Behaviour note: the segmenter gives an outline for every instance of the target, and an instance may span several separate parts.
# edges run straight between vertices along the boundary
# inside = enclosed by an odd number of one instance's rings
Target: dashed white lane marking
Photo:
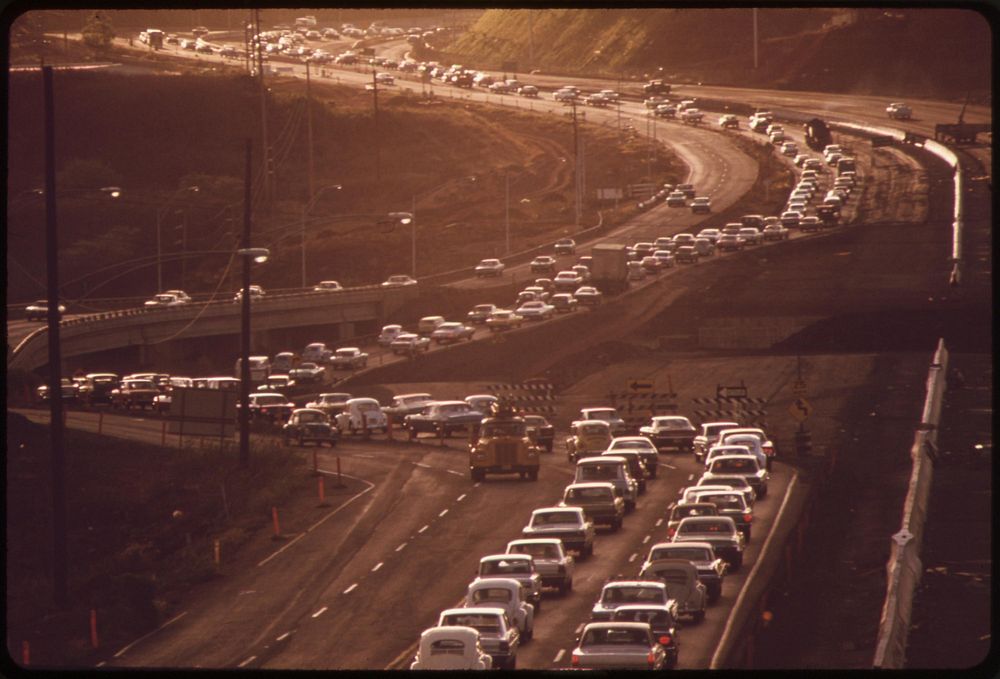
[[[462,477],[466,476],[462,473],[454,470],[449,469],[445,469],[446,472],[458,476]]]
[[[667,463],[660,462],[659,465],[670,469],[675,469],[678,468],[674,466]]]
[[[418,534],[421,534],[426,531],[429,527],[430,526],[425,524],[422,528],[418,530]]]
[[[401,551],[405,548],[407,543],[403,542],[405,543],[401,543],[395,550],[396,552],[400,552]]]
[[[460,502],[463,501],[466,496],[466,494],[461,494],[456,500],[456,502]]]
[[[689,481],[694,479],[694,475],[695,474],[691,473],[688,478]]]
[[[237,666],[241,668],[244,667],[257,658],[256,657],[255,655],[251,656],[243,661]]]
[[[646,535],[643,540],[642,543],[645,544],[649,542],[651,538],[651,535]]]
[[[315,612],[310,616],[313,618],[317,618],[329,609],[325,606]]]
[[[565,649],[560,649],[556,655],[552,662],[554,663],[558,663],[561,661],[565,654]]]
[[[384,564],[384,562],[380,562],[374,566],[371,570],[371,572],[375,572],[379,570]]]
[[[281,635],[277,637],[276,637],[275,641],[279,641],[279,642],[290,636],[291,632],[286,632]]]
[[[420,467],[425,468],[431,468],[431,465],[424,463],[418,462],[414,462],[413,464]]]
[[[97,667],[102,667],[106,665],[106,661],[101,661],[94,666]]]
[[[579,635],[582,631],[585,625],[585,623],[581,623],[575,630],[575,634]]]
[[[446,508],[440,512],[438,516],[440,517],[444,517],[448,512],[449,510]]]
[[[476,482],[473,487],[476,488],[478,488],[481,484],[481,482]]]
[[[352,583],[348,588],[343,591],[343,594],[347,594],[351,592],[358,587],[357,583]]]
[[[655,526],[659,527],[660,526],[662,525],[663,521],[662,517],[655,522]]]
[[[633,562],[637,557],[638,556],[637,553],[633,553],[628,559],[629,563]]]

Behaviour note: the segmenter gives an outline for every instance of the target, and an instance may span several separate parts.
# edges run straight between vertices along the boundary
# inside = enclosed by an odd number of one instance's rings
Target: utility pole
[[[51,66],[42,66],[45,131],[45,172],[46,240],[48,309],[47,320],[48,342],[50,424],[52,506],[53,516],[53,578],[54,602],[58,608],[64,608],[68,602],[67,512],[65,493],[65,456],[63,436],[64,432],[61,383],[61,363],[58,258],[54,132],[53,70]]]
[[[574,176],[575,198],[574,202],[575,212],[575,226],[579,229],[581,218],[580,193],[580,169],[579,139],[577,113],[577,104],[575,96],[571,101],[572,111],[574,154]]]
[[[758,8],[753,8],[753,48],[754,70],[758,68]]]
[[[263,51],[261,43],[258,39],[256,46],[256,54],[258,65],[258,71],[261,111],[261,119],[262,157],[264,198],[265,202],[270,203],[272,191],[271,161],[268,143],[266,107],[266,89],[264,80]],[[256,35],[261,35],[259,9],[255,9],[254,13],[256,28]]]
[[[249,432],[250,414],[249,410],[250,376],[249,358],[251,337],[250,314],[250,277],[251,257],[242,255],[243,263],[242,275],[241,324],[241,360],[239,426],[239,466],[244,467],[249,465],[250,449]],[[252,142],[248,137],[245,147],[245,171],[244,220],[241,244],[242,249],[250,249],[251,219],[251,191],[252,187],[251,160]]]
[[[310,202],[314,194],[314,164],[313,141],[312,112],[310,74],[310,61],[306,60],[306,67],[307,128],[308,162],[308,198]]]
[[[509,200],[509,171],[505,173],[505,223],[506,245],[506,255],[509,256],[511,252],[510,227],[510,220],[509,209],[510,205]]]
[[[378,99],[377,74],[374,67],[372,72],[373,82],[373,110],[375,138],[375,158],[376,182],[380,182],[380,138],[378,126]]]
[[[415,195],[412,196],[411,209],[411,213],[412,217],[411,222],[411,254],[412,258],[411,271],[411,277],[416,279],[417,266],[416,245],[416,224]]]

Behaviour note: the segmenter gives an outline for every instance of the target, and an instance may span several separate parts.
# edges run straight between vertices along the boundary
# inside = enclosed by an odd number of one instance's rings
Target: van
[[[614,486],[616,495],[623,498],[627,512],[634,511],[638,496],[638,484],[629,471],[627,460],[620,456],[601,456],[582,458],[577,461],[575,475],[573,483],[608,482]]]
[[[837,161],[837,169],[838,175],[847,172],[856,172],[856,162],[854,157],[844,157]]]
[[[420,319],[417,325],[417,333],[422,336],[428,336],[434,332],[437,328],[446,321],[442,316],[428,316]]]
[[[251,356],[249,359],[249,365],[250,379],[251,383],[259,383],[263,382],[270,376],[271,368],[270,359],[266,356]],[[242,358],[238,358],[235,364],[234,375],[237,379],[241,379]]]

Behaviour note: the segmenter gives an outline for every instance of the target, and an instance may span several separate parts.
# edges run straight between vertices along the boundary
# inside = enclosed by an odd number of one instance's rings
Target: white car
[[[480,607],[494,607],[503,609],[509,619],[515,622],[523,638],[527,641],[533,637],[534,615],[535,611],[533,606],[525,600],[523,586],[516,580],[509,578],[480,578],[469,584],[466,592],[465,603],[465,608]]]
[[[516,309],[515,313],[528,320],[545,320],[552,317],[555,311],[554,307],[540,300],[526,302]]]
[[[334,369],[363,369],[367,367],[368,354],[362,351],[357,347],[344,347],[336,350],[330,358],[329,362]]]
[[[782,213],[779,218],[781,224],[787,228],[792,228],[798,226],[803,216],[802,212],[789,210]]]
[[[165,307],[178,306],[186,303],[182,300],[178,299],[175,295],[166,293],[155,294],[151,299],[144,302],[144,307]]]
[[[697,108],[685,108],[681,114],[682,121],[686,123],[700,123],[703,118],[703,113]]]
[[[553,280],[554,289],[561,291],[570,292],[575,290],[581,286],[584,281],[579,273],[571,270],[559,272]]]
[[[325,343],[318,342],[309,344],[305,347],[301,354],[301,360],[319,364],[326,363],[333,354],[332,350],[327,348]]]
[[[396,324],[384,325],[377,339],[377,343],[381,346],[386,347],[390,345],[399,335],[403,333],[403,329],[401,325]]]
[[[251,302],[261,299],[265,296],[265,291],[258,285],[249,285],[249,297]],[[234,296],[234,302],[241,302],[243,290],[241,288]]]
[[[719,123],[720,127],[725,128],[739,128],[739,121],[736,115],[732,114],[723,114],[719,119]]]
[[[497,276],[501,276],[505,268],[505,264],[498,259],[485,259],[480,261],[474,270],[477,277]]]
[[[406,275],[392,275],[380,285],[383,287],[399,287],[412,285],[416,285],[417,281]]]
[[[601,291],[594,287],[590,286],[582,286],[573,293],[574,298],[581,304],[595,306],[600,304],[603,300],[603,295]]]
[[[335,416],[336,424],[340,431],[352,434],[362,432],[366,427],[370,430],[379,430],[384,433],[388,430],[387,417],[381,408],[377,400],[373,398],[362,397],[349,399],[346,403],[343,411]]]
[[[564,594],[572,590],[573,576],[575,568],[575,559],[566,552],[561,539],[556,538],[516,539],[508,543],[506,552],[510,554],[528,554],[533,557],[536,569],[541,577],[543,586],[557,587],[560,593]]]
[[[186,303],[190,303],[192,300],[190,296],[186,292],[182,290],[173,289],[164,291],[164,294],[168,294],[172,295],[182,302]]]
[[[438,326],[431,334],[431,339],[437,343],[442,344],[448,342],[456,342],[462,339],[471,340],[476,329],[459,322],[445,322]]]
[[[785,142],[781,145],[780,149],[780,153],[786,156],[793,157],[798,154],[798,148],[796,143],[792,142]]]
[[[416,656],[410,666],[410,670],[485,670],[493,668],[492,657],[485,652],[480,642],[480,632],[476,629],[468,626],[448,625],[432,627],[422,632]]]
[[[315,286],[314,286],[313,290],[319,292],[341,291],[343,288],[341,284],[337,281],[330,280],[328,281],[322,281]]]

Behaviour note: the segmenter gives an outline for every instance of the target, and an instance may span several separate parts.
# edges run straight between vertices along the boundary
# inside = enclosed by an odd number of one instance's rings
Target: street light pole
[[[42,66],[45,127],[45,189],[46,211],[46,239],[48,310],[47,324],[48,328],[49,390],[51,452],[52,464],[51,475],[53,542],[53,584],[54,602],[60,608],[65,607],[68,601],[67,513],[65,494],[65,468],[63,412],[62,405],[60,327],[57,231],[55,160],[54,143],[54,108],[52,74],[52,66]]]
[[[509,171],[505,175],[505,224],[506,246],[506,255],[509,256],[511,251],[510,233],[509,202]]]
[[[413,196],[411,206],[411,256],[412,260],[411,271],[411,277],[416,279],[417,264],[416,245],[416,223],[415,200],[415,196]]]
[[[157,212],[156,217],[157,268],[157,293],[163,292],[162,273],[162,264],[161,260],[162,256],[162,237],[161,235],[163,218],[169,208],[178,195],[185,191],[189,191],[196,193],[201,189],[197,186],[193,185],[178,189]]]
[[[245,467],[249,464],[250,451],[249,440],[249,420],[250,368],[249,363],[251,334],[250,319],[250,257],[243,255],[241,314],[241,365],[240,388],[239,437],[239,465]],[[251,188],[252,184],[251,167],[251,140],[247,138],[245,150],[245,175],[244,220],[241,248],[250,249],[251,217]]]

